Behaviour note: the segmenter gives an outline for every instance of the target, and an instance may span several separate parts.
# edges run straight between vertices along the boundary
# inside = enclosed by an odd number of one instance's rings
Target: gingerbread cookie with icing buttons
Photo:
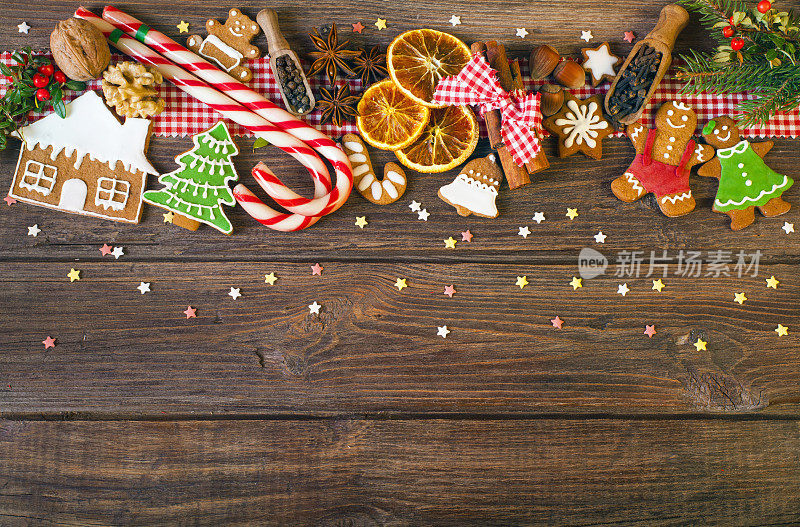
[[[495,218],[499,213],[495,203],[503,173],[498,165],[494,153],[484,158],[473,159],[466,164],[457,176],[454,181],[440,188],[438,194],[441,199],[455,208],[459,215],[466,216],[473,214],[480,217]]]
[[[627,134],[633,143],[636,151],[636,157],[625,173],[614,180],[611,185],[613,193],[621,200],[627,202],[634,202],[648,193],[654,193],[661,212],[670,217],[677,217],[691,212],[696,205],[689,184],[689,172],[694,165],[710,160],[713,156],[714,150],[711,146],[698,144],[692,139],[697,122],[697,117],[693,109],[687,104],[677,101],[670,101],[661,106],[655,116],[655,128],[649,130],[641,120],[627,127]]]
[[[762,159],[775,143],[768,141],[754,143],[741,138],[735,119],[728,116],[721,116],[710,121],[703,129],[702,133],[705,140],[716,149],[716,156],[698,169],[698,176],[719,178],[719,185],[712,210],[728,215],[731,221],[730,226],[732,230],[740,230],[752,224],[755,218],[755,207],[766,217],[784,214],[790,210],[791,205],[782,199],[782,194],[793,185],[793,180],[787,176],[774,172]]]
[[[360,137],[354,134],[346,134],[342,139],[342,147],[348,157],[353,169],[354,186],[364,198],[373,203],[383,205],[395,202],[404,194],[407,186],[407,176],[401,167],[395,163],[387,163],[384,167],[384,175],[382,180],[378,179],[373,167],[372,162],[365,144]]]
[[[206,22],[207,35],[204,39],[197,35],[192,35],[187,40],[187,48],[215,63],[235,78],[244,82],[251,80],[253,75],[251,70],[243,64],[244,61],[258,58],[262,55],[260,49],[249,42],[260,32],[260,27],[251,19],[239,10],[234,8],[228,12],[228,19],[222,24],[216,20],[211,19]]]
[[[565,101],[560,111],[543,121],[544,128],[558,136],[559,140],[559,157],[564,158],[578,152],[582,152],[589,157],[595,159],[602,159],[602,140],[613,133],[613,129],[609,122],[604,118],[602,110],[602,102],[599,96],[593,96],[581,101],[565,90]]]

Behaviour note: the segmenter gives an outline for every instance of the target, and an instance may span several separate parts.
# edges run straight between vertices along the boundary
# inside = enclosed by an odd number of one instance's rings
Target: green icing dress
[[[721,166],[721,173],[718,191],[714,203],[714,211],[724,212],[747,208],[753,206],[762,206],[772,199],[781,196],[783,192],[792,186],[793,180],[787,176],[779,174],[767,166],[762,159],[752,148],[747,140],[742,140],[734,147],[716,150]]]

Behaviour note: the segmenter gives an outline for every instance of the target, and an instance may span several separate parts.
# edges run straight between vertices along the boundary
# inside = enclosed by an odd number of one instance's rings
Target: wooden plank
[[[233,260],[302,260],[312,258],[461,261],[548,263],[573,262],[582,247],[595,246],[594,235],[601,230],[609,236],[601,249],[606,251],[675,249],[751,251],[762,250],[765,262],[800,262],[800,236],[787,236],[781,229],[784,220],[800,224],[800,206],[781,218],[758,218],[754,225],[736,234],[729,230],[727,216],[710,211],[716,188],[708,178],[694,178],[693,185],[699,209],[683,218],[669,219],[649,207],[647,199],[635,204],[623,204],[612,195],[609,182],[627,168],[633,152],[626,139],[611,139],[601,162],[579,157],[559,160],[552,149],[548,153],[553,165],[539,181],[515,191],[503,190],[497,202],[502,214],[498,219],[462,218],[436,195],[439,187],[454,178],[454,174],[412,175],[406,195],[393,205],[375,207],[355,192],[344,207],[304,232],[279,233],[260,226],[239,207],[227,208],[236,232],[228,237],[207,226],[194,233],[163,222],[163,209],[146,205],[142,225],[127,225],[87,218],[23,204],[0,207],[0,259],[71,259],[97,256],[96,246],[105,243],[125,244],[129,256],[136,259],[179,258]],[[239,140],[242,154],[235,160],[243,181],[258,189],[248,171],[260,159],[264,159],[293,186],[311,191],[300,166],[272,147],[253,153],[249,141]],[[155,138],[151,150],[156,168],[166,172],[174,168],[173,156],[186,148],[187,140]],[[794,174],[800,155],[793,142],[779,139],[770,160],[776,170]],[[472,244],[460,243],[457,251],[445,250],[442,239],[468,229],[476,236]],[[418,200],[432,215],[423,222],[407,207],[411,200]],[[16,157],[5,151],[0,159],[0,173],[12,173]],[[27,226],[38,224],[43,231],[37,238],[26,238]],[[363,231],[354,226],[356,216],[366,216],[369,224]],[[577,208],[580,215],[572,222],[565,215],[567,206]],[[537,225],[531,218],[534,212],[543,211],[547,220]],[[518,228],[527,225],[533,233],[525,240],[518,235]],[[787,194],[787,200],[797,203],[800,190],[793,188]],[[380,153],[378,166],[391,159],[390,154]],[[151,177],[150,188],[159,188]]]
[[[574,292],[569,284],[576,266],[533,266],[502,264],[403,264],[322,262],[323,276],[311,276],[310,264],[264,263],[138,262],[108,257],[102,262],[6,263],[1,282],[0,411],[20,416],[65,412],[87,412],[92,415],[279,414],[315,415],[359,412],[538,413],[652,413],[761,410],[781,414],[796,412],[800,369],[797,361],[800,281],[793,265],[762,266],[758,277],[667,277],[662,294],[652,290],[652,279],[606,276],[585,281],[585,287]],[[48,334],[59,340],[56,349],[44,350],[41,342]],[[72,283],[65,276],[72,266],[81,270],[82,280]],[[781,282],[777,290],[767,288],[764,279],[774,274]],[[197,319],[187,320],[182,312],[188,304],[197,308]],[[151,283],[152,292],[142,296],[136,288],[141,280]],[[437,327],[445,324],[453,331],[445,340],[437,336]],[[698,337],[708,342],[708,351],[698,351],[691,345]],[[617,285],[625,281],[632,290],[625,298],[617,294]],[[774,330],[779,322],[791,329],[788,336],[778,337]],[[651,339],[643,334],[646,324],[655,324],[658,333]],[[241,287],[242,297],[235,301],[227,295],[230,287]],[[267,271],[280,277],[273,287],[263,283]],[[409,281],[402,293],[392,286],[399,276]],[[742,305],[734,303],[734,293],[744,291],[749,299]],[[319,315],[311,315],[307,306],[315,301],[323,306]],[[523,274],[531,283],[521,291],[514,283]],[[549,321],[558,314],[565,323],[559,331]],[[452,299],[442,293],[451,283],[458,291]]]
[[[633,524],[656,525],[787,525],[800,523],[799,421],[666,420],[662,421],[589,420],[389,421],[333,420],[327,421],[95,422],[0,422],[0,523],[12,527],[35,524],[82,525],[180,524],[203,525],[432,525]]]

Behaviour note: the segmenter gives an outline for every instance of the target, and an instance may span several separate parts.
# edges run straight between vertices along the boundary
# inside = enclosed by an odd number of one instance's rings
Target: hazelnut
[[[58,22],[50,37],[50,45],[55,63],[64,73],[69,78],[79,81],[86,81],[99,78],[110,62],[110,52],[107,41],[100,30],[86,20],[73,18]]]
[[[539,91],[541,99],[540,100],[540,105],[541,113],[546,117],[552,116],[560,111],[563,105],[564,99],[564,93],[562,87],[549,84],[544,84]]]
[[[586,72],[582,66],[576,62],[569,60],[565,60],[556,67],[553,74],[554,79],[561,85],[570,89],[577,89],[583,87],[586,82]]]
[[[548,45],[544,44],[535,46],[530,55],[530,75],[532,80],[540,80],[545,78],[552,73],[561,60],[561,56],[555,49]]]

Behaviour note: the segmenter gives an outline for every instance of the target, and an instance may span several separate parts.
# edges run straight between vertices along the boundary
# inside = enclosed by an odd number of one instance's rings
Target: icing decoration
[[[215,35],[208,35],[202,42],[198,50],[199,55],[212,60],[226,71],[230,72],[234,68],[240,65],[244,58],[243,54],[232,47],[226,44]],[[232,59],[231,63],[227,66],[207,51],[205,47],[209,45],[216,48],[227,56]]]
[[[565,158],[579,151],[592,158],[599,160],[602,156],[602,140],[613,132],[611,125],[603,116],[602,109],[602,102],[598,96],[593,96],[583,100],[576,99],[570,92],[565,92],[565,103],[559,112],[544,121],[544,127],[558,136],[559,140],[559,156]]]
[[[194,148],[174,158],[180,167],[174,171],[159,177],[159,182],[165,185],[164,189],[144,192],[143,199],[147,202],[167,209],[198,222],[207,224],[226,234],[230,234],[233,228],[220,205],[224,204],[233,206],[236,202],[227,183],[238,180],[238,175],[230,159],[239,153],[224,122],[219,122],[210,129],[192,137]]]
[[[406,175],[400,166],[395,163],[387,163],[384,168],[384,176],[382,180],[378,179],[374,171],[370,157],[365,144],[357,135],[349,134],[342,137],[342,146],[353,168],[354,187],[369,201],[376,204],[386,204],[393,203],[403,195],[406,189],[407,181]]]
[[[455,207],[459,215],[466,216],[473,214],[478,216],[494,218],[499,215],[495,202],[502,177],[502,174],[496,164],[494,154],[485,158],[475,159],[466,164],[463,169],[453,182],[440,188],[438,193],[441,199]]]
[[[593,87],[599,84],[605,79],[613,79],[616,74],[613,67],[622,59],[610,53],[610,48],[609,43],[605,42],[595,49],[585,48],[582,52],[586,58],[583,64],[584,69],[591,74]]]
[[[747,140],[743,140],[732,147],[720,149],[716,152],[721,166],[721,173],[719,187],[714,203],[714,209],[721,212],[754,206],[762,206],[775,197],[780,197],[784,191],[792,186],[793,180],[772,170],[753,149]]]

